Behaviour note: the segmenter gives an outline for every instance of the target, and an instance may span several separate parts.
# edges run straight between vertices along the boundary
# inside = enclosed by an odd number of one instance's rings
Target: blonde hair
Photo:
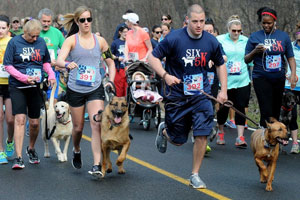
[[[31,33],[29,32],[35,31],[39,31],[39,33],[42,29],[42,26],[39,20],[35,19],[32,19],[30,20],[25,24],[23,28],[24,32]]]
[[[91,9],[85,6],[81,6],[77,8],[74,13],[69,13],[65,15],[64,16],[64,20],[62,22],[63,26],[65,27],[68,32],[70,31],[72,26],[73,26],[74,23],[78,22],[79,18],[81,14],[87,11],[90,12],[91,17],[92,17],[92,13]]]
[[[237,15],[233,15],[229,17],[227,21],[227,29],[229,30],[232,25],[242,25],[241,22],[240,17]]]

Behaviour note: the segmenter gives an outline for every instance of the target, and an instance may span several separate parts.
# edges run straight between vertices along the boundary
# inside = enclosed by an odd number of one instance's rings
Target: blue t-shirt
[[[296,74],[298,78],[298,82],[296,84],[296,88],[295,86],[294,90],[299,91],[300,91],[300,79],[299,81],[300,73],[300,47],[297,43],[296,41],[292,43],[292,45],[295,57],[296,67]],[[286,78],[285,88],[290,89],[291,89],[289,80],[287,79]],[[290,77],[291,73],[290,67],[286,68],[288,69],[286,76],[289,77]]]
[[[285,79],[285,60],[284,55],[288,58],[294,57],[294,55],[290,39],[288,35],[284,32],[279,30],[275,30],[272,34],[265,34],[264,30],[260,30],[251,34],[250,38],[249,38],[246,46],[245,55],[249,54],[257,45],[261,43],[265,45],[266,51],[262,54],[256,54],[253,60],[254,64],[252,75],[253,78],[257,78],[264,77],[270,79]]]
[[[207,65],[208,77],[209,83],[212,87],[213,84],[217,84],[218,86],[219,82],[216,69],[216,65],[214,63],[211,67],[211,68]],[[222,44],[220,42],[222,56],[226,55],[225,54]]]
[[[172,87],[170,96],[166,97],[168,99],[180,99],[185,96],[186,97],[190,96],[185,91],[191,91],[186,88],[189,88],[189,83],[193,84],[199,89],[203,89],[206,93],[210,93],[210,87],[207,76],[207,67],[209,60],[212,60],[215,64],[217,66],[224,64],[221,49],[221,45],[213,35],[204,31],[202,32],[202,36],[198,39],[194,39],[189,36],[187,32],[187,28],[186,27],[179,29],[175,30],[168,34],[164,40],[154,49],[152,53],[154,57],[161,59],[166,57],[166,64],[165,68],[167,72],[171,75],[175,76],[187,84],[180,83]],[[201,99],[205,97],[202,94],[197,91],[196,90],[194,96]],[[168,85],[166,89],[166,94],[169,94],[170,88]]]
[[[155,49],[155,47],[160,43],[158,41],[153,39],[152,37],[151,40],[152,48]]]
[[[112,44],[111,45],[111,50],[112,54],[118,57],[124,57],[125,41],[118,38],[119,39],[114,40]],[[125,66],[124,63],[117,60],[114,60],[116,69],[124,69]]]
[[[15,67],[19,71],[24,74],[33,75],[29,73],[36,73],[41,72],[41,80],[43,80],[43,63],[51,63],[50,56],[45,42],[43,38],[38,37],[36,41],[32,43],[27,42],[22,36],[23,35],[19,35],[12,38],[9,42],[6,49],[4,57],[3,65],[11,65]],[[12,76],[9,76],[9,85],[16,86],[16,87],[23,86],[27,86],[27,85],[19,81]]]

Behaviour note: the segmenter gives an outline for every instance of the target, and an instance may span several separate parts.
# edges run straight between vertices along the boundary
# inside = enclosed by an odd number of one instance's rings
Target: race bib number
[[[209,80],[209,85],[213,85],[214,81],[214,74],[215,76],[214,72],[207,72],[208,82]]]
[[[191,95],[200,94],[202,93],[198,90],[203,90],[203,75],[202,73],[200,74],[188,75],[184,75],[183,78],[184,82],[183,87],[184,85],[184,94],[187,95]]]
[[[51,61],[54,60],[55,60],[55,53],[54,49],[48,49],[50,55]]]
[[[39,83],[42,81],[42,73],[41,69],[35,68],[26,68],[26,75],[30,76],[35,78],[36,82]]]
[[[139,56],[137,52],[133,52],[129,53],[129,60],[136,61],[140,60],[139,59]]]
[[[229,61],[227,63],[227,67],[229,75],[240,75],[241,73],[241,62],[237,62]]]
[[[271,72],[276,72],[281,71],[282,64],[281,60],[281,56],[279,55],[267,55],[266,58],[266,71]]]
[[[77,72],[76,84],[80,85],[89,86],[94,86],[95,82],[96,72],[96,67],[92,66],[79,65]]]
[[[0,64],[0,78],[8,78],[10,74],[6,71],[4,65]]]

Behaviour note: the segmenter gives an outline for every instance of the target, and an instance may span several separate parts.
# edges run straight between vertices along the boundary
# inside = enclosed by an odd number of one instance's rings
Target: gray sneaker
[[[292,144],[291,152],[289,153],[298,154],[299,152],[299,144]]]
[[[193,188],[198,189],[204,189],[206,188],[206,184],[202,181],[198,174],[192,174],[190,177],[190,184]]]
[[[158,132],[156,137],[155,144],[157,148],[160,153],[165,153],[167,148],[167,138],[163,135],[163,131],[165,128],[165,122],[161,122],[158,128]]]

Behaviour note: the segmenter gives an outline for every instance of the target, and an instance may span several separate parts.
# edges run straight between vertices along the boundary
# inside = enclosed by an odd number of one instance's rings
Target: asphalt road
[[[30,165],[24,151],[25,169],[17,171],[11,169],[12,163],[0,166],[0,200],[22,200],[59,199],[57,200],[98,199],[152,200],[169,199],[175,200],[215,199],[273,199],[300,199],[298,193],[300,189],[299,183],[300,177],[299,169],[300,163],[300,155],[286,154],[280,154],[273,184],[274,192],[265,192],[265,184],[259,183],[259,175],[250,148],[244,149],[238,149],[234,147],[235,138],[237,134],[235,129],[226,129],[226,145],[221,146],[211,143],[212,150],[205,158],[199,175],[207,185],[207,189],[201,190],[196,190],[188,186],[188,180],[191,171],[192,157],[192,143],[190,139],[187,144],[177,147],[168,144],[168,151],[164,155],[157,151],[154,144],[157,129],[152,125],[149,131],[145,131],[136,123],[131,123],[131,132],[133,138],[127,159],[124,164],[126,171],[126,175],[118,175],[117,167],[113,164],[113,172],[102,179],[95,179],[86,172],[91,168],[93,162],[90,144],[90,130],[88,122],[85,122],[84,136],[81,143],[83,163],[82,169],[78,170],[73,169],[70,161],[72,157],[72,144],[70,144],[68,155],[69,161],[65,163],[59,163],[56,157],[52,143],[50,144],[51,152],[51,158],[43,158],[43,143],[40,136],[36,145],[36,149],[41,160],[40,165]],[[251,131],[246,131],[246,140],[249,145]],[[112,152],[112,161],[116,161],[116,154]],[[24,142],[24,150],[28,142],[28,136]],[[289,152],[291,144],[283,149]]]

